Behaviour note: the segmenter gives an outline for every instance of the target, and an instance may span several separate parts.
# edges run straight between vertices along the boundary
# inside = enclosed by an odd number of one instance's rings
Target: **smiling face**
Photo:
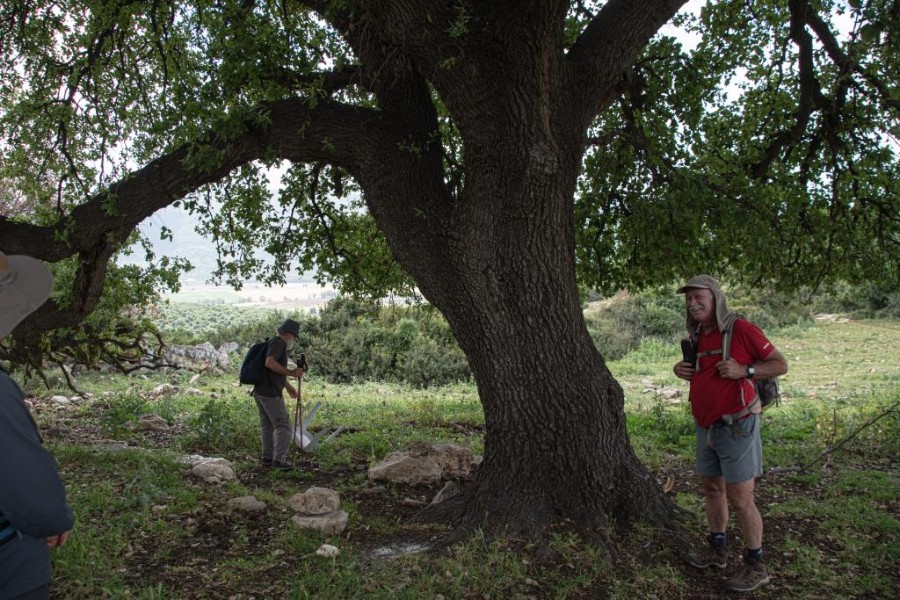
[[[703,288],[688,288],[685,292],[685,304],[688,314],[699,323],[702,325],[705,330],[710,330],[716,325],[715,310],[715,302],[711,290]]]

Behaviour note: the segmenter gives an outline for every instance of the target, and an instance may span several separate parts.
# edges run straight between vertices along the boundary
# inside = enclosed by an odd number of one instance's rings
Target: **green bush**
[[[874,318],[895,319],[900,318],[900,291],[895,287],[877,283],[853,285],[844,282],[840,282],[826,287],[810,299],[810,309],[815,313],[839,313],[858,318]]]
[[[131,391],[110,400],[109,407],[102,414],[101,425],[105,432],[117,434],[127,430],[130,423],[136,422],[141,416],[149,411],[148,403],[138,392]]]
[[[606,360],[618,360],[638,348],[642,341],[649,338],[662,340],[667,343],[675,343],[684,330],[684,315],[680,297],[673,295],[620,295],[602,304],[599,310],[593,311],[586,315],[586,322],[589,333],[597,348]]]
[[[402,382],[424,387],[465,380],[471,376],[465,356],[459,348],[445,319],[432,306],[384,306],[377,302],[338,296],[333,299],[314,316],[249,307],[168,305],[161,309],[158,325],[168,339],[188,343],[207,341],[217,345],[223,342],[238,342],[244,350],[254,341],[274,335],[277,327],[287,317],[301,322],[301,330],[293,356],[306,352],[310,376],[320,376],[332,383],[371,381]],[[585,310],[586,327],[595,345],[607,361],[620,359],[639,348],[646,340],[657,340],[668,350],[684,333],[683,296],[674,293],[675,285],[665,289],[637,294],[620,293]],[[815,312],[843,312],[858,316],[900,316],[900,293],[882,286],[834,285],[815,294],[805,291],[789,294],[758,288],[745,288],[725,284],[730,308],[743,314],[765,330],[808,324]]]
[[[610,361],[620,359],[637,347],[639,337],[634,329],[621,327],[618,321],[608,315],[597,315],[586,318],[587,329],[594,344],[605,360]]]
[[[299,342],[307,354],[311,375],[318,375],[333,383],[346,383],[364,381],[406,382],[423,387],[465,380],[470,377],[467,361],[455,341],[445,320],[435,310],[421,307],[396,306],[384,307],[375,303],[339,297],[328,303],[316,318],[309,318],[302,324],[304,331]]]
[[[684,330],[684,309],[677,310],[656,299],[642,299],[640,303],[638,319],[640,324],[640,332],[642,337],[656,337],[667,340],[678,338]]]
[[[417,387],[425,387],[467,380],[470,375],[467,361],[463,352],[457,347],[448,348],[440,346],[436,341],[424,336],[418,336],[412,344],[408,351],[401,356],[398,362],[397,374],[401,381]]]
[[[186,438],[186,443],[191,450],[202,452],[220,452],[238,446],[237,441],[243,437],[239,433],[244,424],[238,419],[229,405],[224,400],[211,399],[204,404],[198,412],[192,415],[188,422],[190,430]]]

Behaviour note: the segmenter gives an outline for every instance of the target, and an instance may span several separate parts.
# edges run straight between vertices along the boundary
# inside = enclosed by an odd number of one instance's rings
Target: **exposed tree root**
[[[525,498],[509,498],[486,493],[477,486],[439,504],[428,506],[414,516],[411,521],[439,523],[452,526],[454,530],[438,544],[438,550],[465,541],[477,533],[487,539],[512,538],[534,544],[532,552],[539,555],[552,551],[547,544],[553,531],[571,531],[576,533],[587,543],[604,549],[610,561],[617,551],[609,533],[614,529],[628,529],[639,521],[665,533],[674,551],[679,552],[688,545],[688,537],[684,530],[686,511],[676,506],[650,478],[653,487],[640,492],[633,489],[617,494],[622,498],[617,502],[610,503],[611,509],[604,509],[600,502],[588,508],[573,508],[566,513],[549,507],[545,497],[538,494]],[[640,477],[639,481],[646,482],[648,478]]]

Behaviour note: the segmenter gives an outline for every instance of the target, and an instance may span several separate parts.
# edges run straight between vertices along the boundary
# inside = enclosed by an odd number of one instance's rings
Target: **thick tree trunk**
[[[447,212],[411,212],[408,207],[395,208],[383,226],[398,258],[413,275],[427,298],[443,312],[470,362],[484,409],[486,424],[485,454],[474,491],[454,504],[430,510],[426,517],[450,517],[464,532],[476,527],[533,535],[555,522],[571,520],[588,529],[606,522],[607,518],[636,518],[672,526],[675,509],[631,449],[626,430],[622,389],[610,374],[587,332],[575,282],[572,201],[580,153],[580,140],[566,140],[549,132],[495,123],[495,131],[484,132],[494,143],[473,143],[466,192]],[[418,179],[404,196],[426,188]],[[430,252],[423,249],[422,240],[429,240]],[[394,189],[394,198],[405,194]]]
[[[486,423],[485,453],[473,496],[468,499],[462,526],[535,533],[553,522],[570,519],[587,526],[602,523],[607,516],[634,517],[671,525],[673,510],[654,480],[635,456],[628,441],[621,388],[613,379],[587,333],[572,272],[570,249],[555,244],[556,235],[541,235],[541,224],[525,222],[508,226],[521,232],[523,245],[531,248],[530,254],[503,247],[495,240],[493,253],[474,248],[472,254],[493,255],[489,278],[477,296],[460,281],[459,293],[448,301],[435,298],[468,356],[484,408]]]
[[[361,170],[374,176],[360,178],[374,216],[397,258],[416,280],[423,294],[445,315],[469,360],[483,405],[486,423],[485,453],[474,491],[461,501],[430,512],[452,512],[463,531],[476,527],[533,534],[558,521],[571,520],[589,528],[611,517],[632,517],[672,525],[674,507],[635,456],[628,441],[621,388],[611,376],[586,330],[576,286],[573,201],[586,131],[600,98],[570,93],[579,80],[565,61],[560,30],[551,26],[566,11],[563,5],[539,3],[548,13],[535,12],[522,21],[499,19],[489,4],[469,22],[464,63],[453,69],[429,70],[464,140],[465,190],[453,199],[445,183],[440,147],[428,143],[436,124],[426,92],[410,85],[402,95],[396,79],[383,97],[403,114],[407,123],[421,123],[422,130],[407,137],[418,141],[419,152],[393,156],[388,174],[376,162]],[[607,99],[623,67],[610,58],[593,89]],[[394,41],[401,46],[416,38],[399,37]]]

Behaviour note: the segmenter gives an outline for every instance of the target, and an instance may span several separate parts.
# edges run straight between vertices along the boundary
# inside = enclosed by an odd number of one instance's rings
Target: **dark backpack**
[[[270,338],[266,338],[265,340],[257,342],[251,345],[245,356],[240,369],[239,380],[241,384],[257,384],[262,382],[266,375],[266,369],[265,365],[268,343]]]
[[[763,410],[774,404],[777,405],[780,400],[780,391],[779,382],[777,377],[767,378],[757,376],[754,379],[757,395]],[[731,313],[726,321],[725,328],[723,332],[723,345],[722,350],[723,360],[727,361],[730,357],[730,348],[733,335],[734,325],[738,318],[742,318],[746,320],[746,317],[737,313]]]

